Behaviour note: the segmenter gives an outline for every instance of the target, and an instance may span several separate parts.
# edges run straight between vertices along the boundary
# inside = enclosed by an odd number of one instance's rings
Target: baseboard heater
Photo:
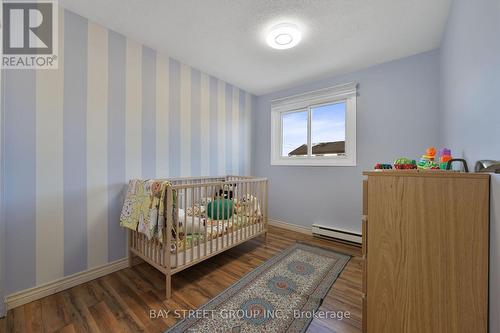
[[[362,243],[362,238],[361,234],[355,233],[341,229],[337,229],[329,227],[316,224],[312,224],[312,230],[313,236],[318,236],[324,238],[333,239],[342,241],[359,245]]]

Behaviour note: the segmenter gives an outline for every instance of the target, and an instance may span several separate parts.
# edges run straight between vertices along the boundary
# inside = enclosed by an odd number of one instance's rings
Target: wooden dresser
[[[478,333],[487,332],[488,319],[489,175],[431,171],[383,171],[364,172],[367,177],[363,184],[363,252],[365,267],[363,286],[363,331],[368,333],[389,332],[441,333],[450,332]]]

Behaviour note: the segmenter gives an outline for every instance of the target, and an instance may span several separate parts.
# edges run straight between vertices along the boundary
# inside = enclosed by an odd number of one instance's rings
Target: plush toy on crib
[[[236,184],[228,184],[230,185],[225,185],[221,188],[219,189],[218,193],[218,197],[228,199],[233,199],[233,195],[234,191],[236,188]]]
[[[210,219],[215,220],[225,220],[231,218],[233,211],[233,200],[222,198],[220,199],[216,199],[208,203],[206,211],[207,211],[207,215]]]

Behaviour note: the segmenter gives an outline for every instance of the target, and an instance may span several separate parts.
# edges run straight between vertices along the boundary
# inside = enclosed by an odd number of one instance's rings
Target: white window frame
[[[273,100],[271,103],[271,165],[320,166],[356,166],[356,107],[357,83],[352,82],[306,93]],[[311,109],[320,106],[330,104],[341,103],[346,102],[346,113],[345,117],[346,121],[345,155],[333,156],[312,156],[311,135]],[[308,111],[308,156],[298,156],[290,157],[282,156],[282,139],[283,135],[282,120],[282,114],[289,113],[298,112],[301,111]]]

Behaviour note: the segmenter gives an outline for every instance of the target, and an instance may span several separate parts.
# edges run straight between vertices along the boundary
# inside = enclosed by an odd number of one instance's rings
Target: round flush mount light
[[[297,45],[301,40],[302,35],[297,26],[293,24],[287,23],[282,23],[272,27],[267,35],[266,40],[267,44],[274,49],[278,49],[282,50],[291,48]]]

